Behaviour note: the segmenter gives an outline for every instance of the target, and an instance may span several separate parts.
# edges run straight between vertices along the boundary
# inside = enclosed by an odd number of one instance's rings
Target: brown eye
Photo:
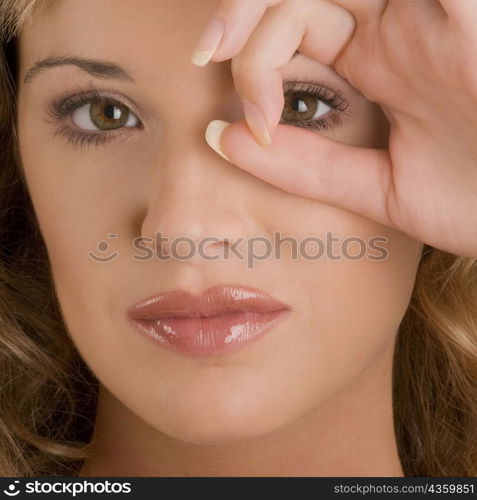
[[[285,103],[282,115],[282,120],[290,122],[299,121],[299,122],[316,120],[327,113],[333,108],[324,102],[317,97],[312,95],[293,93],[294,92],[285,94]]]
[[[139,121],[131,111],[125,105],[113,100],[103,100],[89,103],[75,110],[72,114],[72,121],[80,128],[86,130],[100,130],[100,131],[117,129],[125,127],[134,127],[138,125]]]

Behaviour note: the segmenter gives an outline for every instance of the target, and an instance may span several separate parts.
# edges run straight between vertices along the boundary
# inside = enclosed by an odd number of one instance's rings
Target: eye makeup
[[[113,93],[91,87],[87,89],[65,94],[51,101],[48,112],[50,118],[49,122],[56,126],[55,136],[60,135],[66,138],[68,144],[76,147],[83,148],[104,146],[111,143],[125,140],[144,127],[132,102],[123,96],[118,96]],[[327,130],[341,125],[349,103],[340,91],[333,90],[319,82],[308,82],[296,80],[288,80],[283,83],[285,104],[280,123],[316,130]],[[106,111],[105,123],[107,124],[106,129],[80,128],[73,122],[73,116],[76,111],[85,106],[89,106],[89,116],[92,122],[96,123],[101,122],[99,114]],[[121,126],[115,127],[113,122],[116,116],[120,117],[122,113],[127,113],[136,118],[137,126]],[[309,114],[316,110],[319,117],[315,119],[310,119]],[[83,122],[87,113],[86,109],[83,115]]]
[[[125,112],[135,116],[135,112],[130,109],[134,106],[125,97],[118,97],[112,93],[92,87],[86,90],[74,92],[72,95],[68,93],[58,98],[53,99],[48,110],[49,122],[58,127],[54,135],[62,135],[67,139],[67,143],[81,148],[96,147],[128,138],[136,131],[143,128],[141,121],[137,119],[138,125],[134,127],[120,127],[114,128],[111,123],[117,111]],[[105,117],[105,122],[110,122],[105,130],[94,131],[81,128],[75,125],[72,119],[73,114],[85,106],[89,106],[92,122],[98,122],[98,107],[104,111],[113,109],[113,113]]]
[[[340,91],[335,91],[321,83],[309,82],[295,81],[287,80],[283,85],[285,100],[285,106],[280,123],[311,129],[320,130],[325,130],[340,126],[343,120],[343,116],[349,108],[349,102]],[[306,119],[304,115],[300,120],[300,114],[305,115],[311,110],[319,111],[320,104],[324,104],[329,111],[320,115],[319,119]],[[292,108],[290,113],[286,113],[286,107]]]

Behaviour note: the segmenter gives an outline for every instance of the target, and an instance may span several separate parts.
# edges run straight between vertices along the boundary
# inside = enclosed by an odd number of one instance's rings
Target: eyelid
[[[102,101],[109,99],[116,101],[129,109],[139,121],[139,125],[135,127],[122,127],[117,129],[89,131],[64,123],[58,127],[55,134],[60,133],[68,137],[69,142],[78,141],[82,143],[97,142],[103,144],[113,141],[122,137],[131,137],[133,129],[145,129],[145,121],[135,102],[120,92],[99,89],[92,84],[88,87],[66,92],[61,96],[52,100],[50,106],[49,113],[54,119],[56,125],[72,115],[72,113],[83,105],[90,104],[96,101]],[[321,82],[307,81],[296,79],[288,79],[283,84],[284,93],[291,92],[299,94],[313,95],[318,99],[331,106],[335,114],[328,118],[299,122],[294,122],[297,126],[309,127],[315,124],[316,128],[321,122],[322,128],[327,128],[330,122],[339,120],[339,115],[346,112],[350,102],[342,95],[341,91],[337,91]]]
[[[135,102],[129,98],[120,93],[107,90],[100,90],[92,85],[88,88],[79,89],[74,92],[69,91],[51,101],[48,112],[51,119],[46,118],[47,122],[53,125],[56,129],[54,135],[62,135],[67,139],[67,143],[82,149],[91,145],[97,147],[114,143],[120,139],[122,144],[134,136],[134,129],[145,130],[144,121]],[[115,101],[126,107],[138,120],[138,125],[133,127],[121,127],[117,129],[103,130],[86,130],[79,127],[73,122],[72,116],[74,112],[84,106],[89,105],[95,102],[102,102],[109,99]]]
[[[319,99],[326,103],[331,105],[333,109],[341,113],[345,113],[348,109],[350,105],[350,101],[346,98],[341,90],[336,90],[330,86],[322,82],[312,81],[306,81],[299,79],[288,79],[283,84],[283,88],[284,94],[292,92],[296,94],[315,95],[319,96]]]
[[[284,121],[283,124],[309,129],[326,130],[332,128],[339,127],[343,122],[343,117],[347,116],[350,105],[350,101],[346,98],[340,90],[336,91],[322,82],[310,81],[304,81],[296,79],[292,80],[289,79],[283,83],[283,88],[284,94],[300,95],[315,98],[330,106],[332,109],[320,118],[314,120],[310,119],[298,121]]]
[[[101,100],[110,99],[118,102],[127,107],[139,120],[143,129],[145,121],[135,102],[121,93],[104,90],[92,86],[72,92],[66,92],[61,96],[52,100],[49,111],[55,119],[60,120],[65,118],[75,110],[84,105],[94,102],[96,100]],[[77,106],[74,102],[81,99],[81,104]]]

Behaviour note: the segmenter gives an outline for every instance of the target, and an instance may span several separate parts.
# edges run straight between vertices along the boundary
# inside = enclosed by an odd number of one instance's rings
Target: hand
[[[465,0],[227,0],[221,0],[216,17],[223,20],[224,32],[210,60],[220,61],[232,58],[232,70],[237,92],[246,102],[244,106],[248,127],[243,121],[226,127],[222,122],[212,122],[207,135],[209,143],[233,164],[284,190],[349,210],[388,226],[394,227],[427,244],[460,255],[477,257],[477,66],[473,62],[477,53],[477,2]],[[296,50],[325,64],[333,65],[336,71],[361,93],[380,105],[390,122],[391,131],[388,151],[350,147],[302,129],[278,124],[283,108],[283,90],[279,69],[289,61]]]

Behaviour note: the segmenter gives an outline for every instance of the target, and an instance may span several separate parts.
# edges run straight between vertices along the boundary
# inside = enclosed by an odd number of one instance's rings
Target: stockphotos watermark
[[[94,482],[85,480],[69,482],[67,481],[29,481],[20,485],[20,480],[14,480],[2,492],[8,497],[14,497],[23,494],[41,494],[48,495],[55,494],[70,495],[75,498],[78,495],[91,493],[96,494],[127,494],[131,493],[131,483],[118,481],[113,482],[107,480]]]
[[[376,261],[382,261],[387,259],[389,255],[386,245],[389,240],[383,236],[375,236],[365,239],[359,236],[348,236],[343,239],[328,231],[323,239],[316,236],[309,236],[300,240],[289,236],[283,236],[281,232],[275,232],[272,239],[263,237],[221,238],[211,236],[205,237],[197,241],[187,236],[182,236],[171,239],[158,231],[153,238],[143,236],[135,238],[132,242],[132,259],[139,261],[159,260],[164,261],[172,260],[189,261],[198,257],[204,260],[209,261],[236,259],[246,261],[249,269],[253,268],[256,262],[272,259],[279,261],[282,257],[282,252],[286,252],[286,258],[294,260],[301,259],[315,261],[323,259],[359,261],[365,259]],[[108,234],[107,239],[98,242],[95,249],[88,252],[88,256],[96,262],[105,263],[115,261],[120,255],[114,244],[118,238],[118,234]]]

